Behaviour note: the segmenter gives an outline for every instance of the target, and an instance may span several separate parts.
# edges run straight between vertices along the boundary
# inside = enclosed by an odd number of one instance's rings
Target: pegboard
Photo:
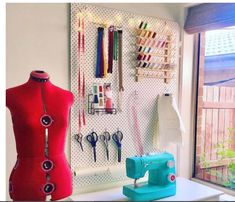
[[[157,105],[156,101],[157,95],[165,92],[166,90],[171,93],[176,97],[178,92],[178,77],[179,27],[176,22],[145,16],[127,12],[84,4],[71,3],[71,8],[71,68],[71,90],[76,98],[72,108],[71,115],[71,164],[72,170],[79,168],[81,171],[92,168],[97,169],[104,166],[122,166],[125,162],[126,157],[133,156],[137,154],[135,143],[133,119],[130,112],[130,106],[133,101],[134,92],[138,92],[138,116],[142,140],[145,153],[155,151],[157,145],[153,141],[153,136],[156,135],[157,115]],[[97,35],[97,31],[98,25],[94,23],[94,19],[116,25],[122,26],[123,34],[123,82],[124,86],[123,101],[123,111],[116,114],[92,115],[88,114],[88,108],[87,103],[88,95],[91,91],[93,83],[111,83],[112,87],[114,108],[118,105],[118,62],[114,60],[113,67],[113,74],[109,74],[107,78],[95,78]],[[163,79],[151,78],[143,79],[139,82],[135,82],[136,52],[136,37],[135,30],[141,21],[147,21],[152,30],[164,31],[166,27],[172,34],[172,45],[171,50],[172,58],[171,62],[175,63],[174,76],[169,84],[165,84]],[[82,12],[85,16],[85,65],[81,68],[81,72],[85,71],[86,85],[86,102],[85,111],[87,125],[81,129],[81,133],[85,136],[94,131],[99,135],[107,129],[111,135],[119,128],[124,135],[122,143],[122,159],[121,163],[117,163],[117,150],[112,140],[110,141],[109,148],[110,158],[108,162],[106,159],[105,149],[102,142],[98,141],[96,149],[97,155],[97,162],[93,162],[93,152],[91,146],[84,138],[83,143],[84,152],[82,152],[78,143],[75,141],[74,136],[78,131],[78,109],[82,107],[78,103],[77,79],[78,75],[77,44],[77,13]],[[73,187],[76,188],[107,183],[115,182],[127,179],[125,175],[112,175],[108,173],[98,175],[78,176],[73,176]],[[107,29],[103,32],[107,35]]]

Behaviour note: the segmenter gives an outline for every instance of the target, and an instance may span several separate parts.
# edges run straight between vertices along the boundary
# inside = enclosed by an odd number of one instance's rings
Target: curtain
[[[235,3],[203,3],[205,4],[201,4],[188,8],[188,12],[185,23],[184,27],[185,31],[189,34],[192,34],[206,31],[215,29],[219,29],[224,27],[233,26],[235,25]]]

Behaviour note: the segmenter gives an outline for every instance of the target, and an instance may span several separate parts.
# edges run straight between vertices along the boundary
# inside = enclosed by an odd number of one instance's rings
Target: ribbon
[[[83,104],[83,110],[82,114],[83,120],[83,125],[85,126],[86,125],[85,112],[85,74],[83,71],[83,83],[82,90]]]
[[[134,121],[134,127],[135,135],[137,139],[138,149],[139,155],[145,154],[144,153],[143,147],[142,143],[140,131],[138,118],[137,113],[136,105],[135,103],[132,107],[132,113]]]
[[[119,111],[122,111],[122,101],[123,95],[122,95],[124,90],[123,83],[123,78],[122,61],[122,30],[118,30],[118,68],[119,84]]]
[[[103,45],[102,43],[103,53],[104,67],[104,78],[106,78],[107,77],[108,69],[106,58],[106,54],[105,49],[106,51],[105,43],[106,39],[105,41],[105,34],[103,34]]]
[[[83,123],[84,127],[86,125],[85,114],[85,72],[83,68],[83,77],[82,92],[82,113]],[[82,65],[84,69],[85,63],[85,21],[83,16],[82,21]]]
[[[139,26],[139,29],[143,29],[142,28],[144,22],[142,20]]]
[[[103,36],[104,28],[101,28],[101,45],[100,49],[101,47],[100,61],[101,61],[100,64],[100,73],[99,77],[102,78],[104,77],[104,51],[103,46],[104,48],[104,43]]]
[[[81,36],[80,27],[81,29],[80,21],[80,17],[78,17],[77,28],[78,26],[78,34],[77,43],[78,45],[77,50],[78,58],[77,56],[78,63],[77,61],[78,67],[78,102],[80,105],[80,93],[81,85],[80,70],[80,59],[81,43]],[[81,116],[80,107],[79,105],[78,118],[78,133],[82,132],[81,131]]]
[[[118,45],[119,43],[118,50],[118,64],[119,80],[119,92],[122,91],[124,91],[123,82],[123,77],[122,62],[122,30],[118,30]]]
[[[117,48],[118,44],[117,46],[118,40],[117,41],[118,36],[118,32],[116,31],[114,31],[114,40],[113,51],[114,55],[113,53],[113,58],[116,62],[117,60]]]
[[[104,29],[100,27],[98,28],[98,32],[97,47],[97,56],[96,71],[96,78],[100,78],[100,73],[101,59],[102,43],[102,29]]]
[[[78,80],[78,102],[79,104],[78,108],[79,106],[78,120],[79,124],[78,122],[79,126],[78,131],[80,134],[81,130],[81,116],[80,105],[80,101],[81,87],[81,80],[80,73],[80,69],[79,67]]]
[[[108,73],[112,73],[113,65],[113,47],[114,31],[114,27],[112,26],[110,26],[108,30]]]

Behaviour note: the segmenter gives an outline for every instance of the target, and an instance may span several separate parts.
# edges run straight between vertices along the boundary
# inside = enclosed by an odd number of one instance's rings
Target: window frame
[[[193,112],[192,131],[194,136],[193,139],[193,149],[192,147],[193,152],[193,156],[192,163],[193,163],[192,170],[192,176],[191,180],[213,188],[215,188],[222,191],[227,194],[229,194],[233,196],[235,196],[235,194],[234,190],[229,189],[221,185],[203,180],[196,177],[196,170],[197,156],[196,151],[197,153],[197,148],[198,121],[198,104],[199,100],[198,97],[198,93],[199,83],[203,81],[203,77],[200,77],[200,70],[204,69],[205,49],[205,32],[199,32],[201,33],[194,34],[194,49],[193,70],[193,85],[192,100],[194,100],[192,112]]]

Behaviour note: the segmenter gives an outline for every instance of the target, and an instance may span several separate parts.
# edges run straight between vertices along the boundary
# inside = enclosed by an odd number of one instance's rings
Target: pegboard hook
[[[164,82],[165,86],[164,87],[164,94],[169,94],[169,92],[168,83]]]

